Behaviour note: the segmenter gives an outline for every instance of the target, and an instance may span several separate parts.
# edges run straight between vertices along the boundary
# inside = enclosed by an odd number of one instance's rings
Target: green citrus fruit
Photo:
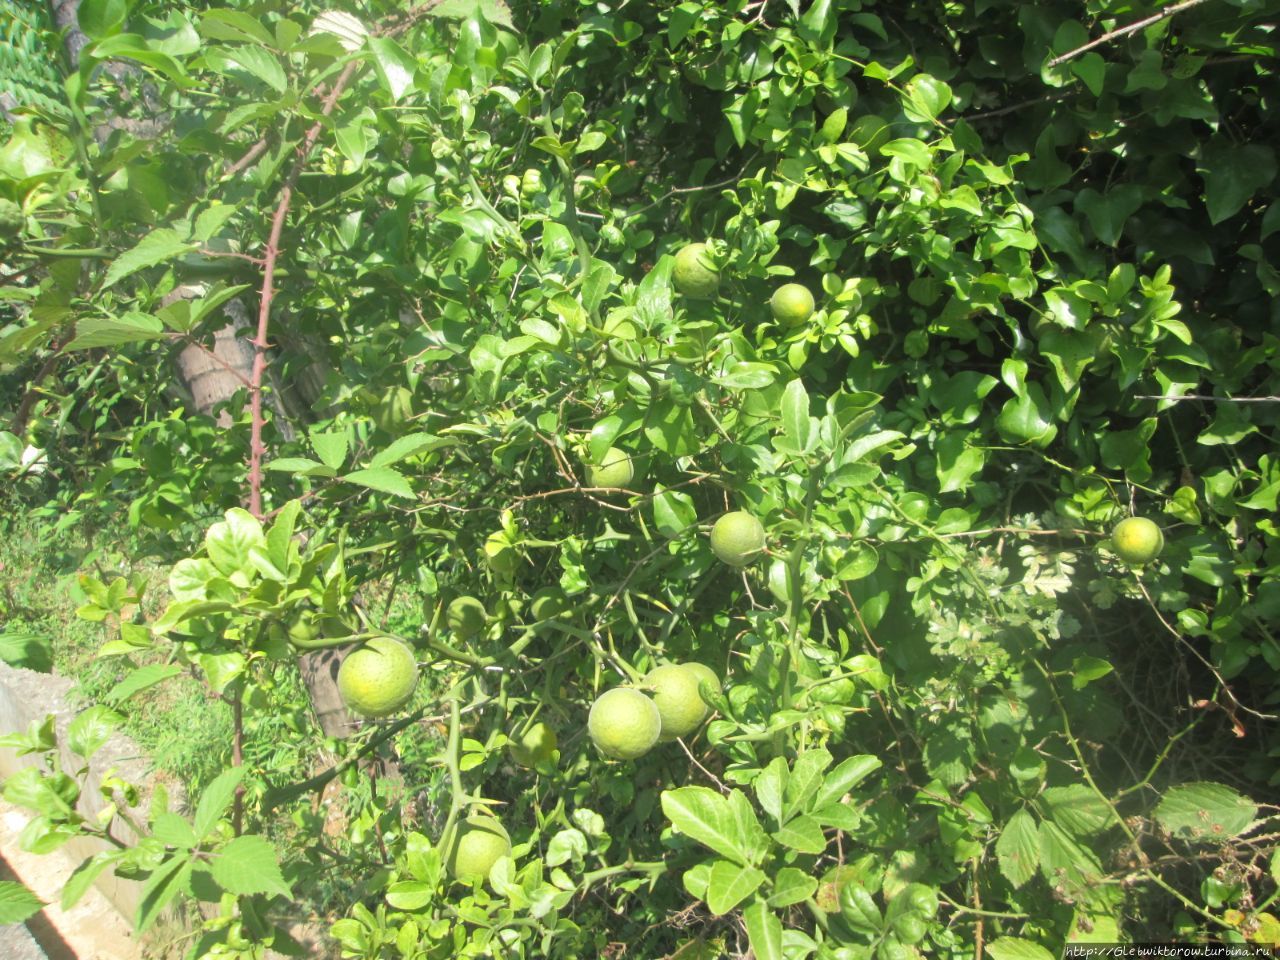
[[[388,433],[397,433],[413,415],[413,394],[407,387],[398,387],[385,395],[375,411],[375,422],[380,429]]]
[[[606,756],[618,759],[635,759],[645,754],[657,743],[662,731],[662,716],[653,700],[638,690],[631,688],[615,688],[607,691],[595,700],[590,710],[588,720],[588,732],[599,751]]]
[[[672,278],[676,290],[684,296],[697,299],[705,299],[713,297],[718,289],[720,281],[720,275],[709,258],[706,243],[692,243],[685,246],[676,254]]]
[[[374,637],[344,659],[338,671],[337,681],[340,694],[347,707],[353,712],[366,717],[384,717],[397,711],[410,700],[419,679],[415,653],[402,641],[389,637]]]
[[[770,304],[773,316],[780,323],[787,326],[794,326],[804,323],[814,313],[815,303],[812,293],[803,284],[789,283],[778,288],[771,297]]]
[[[733,567],[743,567],[750,563],[758,556],[765,546],[765,531],[759,520],[751,514],[744,511],[735,511],[722,515],[713,526],[710,537],[711,549],[721,561]]]
[[[611,446],[605,453],[599,464],[589,464],[587,468],[588,485],[592,487],[602,487],[625,488],[631,483],[634,477],[633,460],[627,452]]]
[[[524,171],[521,183],[521,189],[526,194],[535,194],[541,192],[543,185],[541,172],[535,168],[529,168]]]
[[[463,595],[456,598],[449,604],[446,617],[448,626],[452,633],[463,639],[470,639],[484,630],[488,617],[487,609],[476,597]]]
[[[665,664],[652,669],[645,678],[644,685],[650,690],[653,701],[657,706],[661,717],[660,741],[668,741],[687,736],[697,730],[709,712],[707,704],[703,701],[699,692],[700,673],[681,664]]]
[[[494,572],[500,575],[509,576],[514,573],[518,565],[518,556],[515,550],[510,544],[503,533],[495,532],[488,537],[484,546],[484,553],[487,563]]]
[[[1165,543],[1161,529],[1151,520],[1139,517],[1129,517],[1119,522],[1112,531],[1111,539],[1113,551],[1126,563],[1135,565],[1149,562],[1159,555]]]
[[[569,601],[562,591],[554,587],[548,587],[538,591],[534,596],[530,608],[530,612],[533,622],[540,622],[550,619],[554,619],[569,611]]]
[[[509,835],[497,819],[485,816],[473,816],[467,818],[460,826],[446,862],[446,868],[451,876],[463,882],[487,878],[492,867],[500,858],[510,853],[511,845]]]
[[[540,722],[535,724],[508,745],[513,761],[522,767],[531,768],[551,760],[558,745],[557,737],[553,729],[544,723]]]

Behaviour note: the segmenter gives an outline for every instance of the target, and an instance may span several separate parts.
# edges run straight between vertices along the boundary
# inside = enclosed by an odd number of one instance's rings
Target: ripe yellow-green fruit
[[[657,743],[662,731],[662,717],[655,702],[639,690],[631,688],[614,688],[597,697],[590,710],[588,720],[588,733],[599,751],[606,756],[617,759],[635,759],[645,754]]]
[[[380,429],[388,433],[397,433],[413,415],[413,393],[404,386],[396,388],[385,395],[375,411],[375,422]]]
[[[780,323],[787,326],[793,326],[805,323],[814,312],[815,302],[812,293],[803,284],[789,283],[778,288],[771,297],[770,304],[773,316]]]
[[[385,717],[395,712],[408,702],[412,696],[418,680],[418,671],[415,654],[404,642],[391,637],[374,637],[344,659],[338,671],[337,682],[340,694],[349,710],[366,717]]]
[[[484,546],[484,552],[485,558],[491,570],[500,575],[509,576],[514,573],[518,565],[518,555],[501,532],[495,532],[488,537]]]
[[[682,664],[666,664],[654,668],[645,677],[644,686],[650,691],[653,701],[657,705],[661,718],[660,740],[666,742],[695,732],[709,713],[709,707],[702,699],[699,691],[700,673]]]
[[[627,452],[615,447],[609,447],[598,464],[589,464],[587,468],[588,485],[592,487],[606,487],[627,488],[634,478],[634,470],[632,458]]]
[[[465,882],[487,878],[492,867],[500,858],[509,854],[511,849],[510,838],[502,824],[496,818],[484,816],[467,817],[460,826],[446,861],[446,869],[454,879]]]
[[[743,567],[750,563],[761,553],[765,545],[765,532],[763,526],[755,516],[744,511],[735,511],[722,515],[713,526],[710,537],[711,549],[721,561],[733,567]]]
[[[540,722],[535,724],[509,744],[509,751],[514,762],[523,767],[531,768],[551,760],[558,745],[557,737],[553,729],[544,723]]]
[[[484,630],[488,617],[487,610],[481,602],[474,597],[465,595],[455,598],[449,605],[446,617],[448,626],[452,633],[462,639],[470,639]]]
[[[1151,520],[1139,517],[1129,517],[1119,522],[1112,531],[1111,540],[1113,551],[1126,563],[1135,565],[1149,562],[1159,555],[1165,543],[1161,529]]]
[[[718,289],[720,281],[720,275],[709,258],[706,243],[692,243],[685,246],[676,254],[672,277],[673,284],[676,290],[684,296],[696,299],[705,299],[713,297]]]

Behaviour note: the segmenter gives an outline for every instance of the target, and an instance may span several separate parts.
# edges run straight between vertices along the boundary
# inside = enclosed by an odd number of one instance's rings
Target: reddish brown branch
[[[262,383],[267,364],[266,359],[271,306],[274,295],[274,274],[280,250],[280,242],[296,183],[323,127],[323,120],[317,120],[307,131],[298,149],[298,154],[288,174],[272,221],[272,225],[263,259],[264,271],[257,330],[254,340],[255,353],[250,385],[251,405],[250,494],[249,510],[256,517],[262,517],[262,464],[265,448],[262,439]],[[321,115],[326,118],[333,110],[340,96],[358,68],[360,61],[351,61],[344,69],[323,101]]]

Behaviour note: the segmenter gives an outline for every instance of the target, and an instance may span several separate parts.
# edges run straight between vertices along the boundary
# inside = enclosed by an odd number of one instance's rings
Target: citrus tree
[[[69,903],[105,868],[143,881],[142,929],[171,904],[191,902],[196,957],[298,950],[289,922],[321,915],[333,948],[350,957],[717,957],[908,960],[921,955],[1038,959],[1070,942],[1210,937],[1268,945],[1278,939],[1276,809],[1259,801],[1277,781],[1277,373],[1274,16],[1270,0],[1173,4],[778,2],[619,4],[465,2],[182,5],[83,0],[77,18],[86,43],[37,89],[9,77],[17,104],[0,158],[4,251],[0,460],[15,501],[57,533],[125,518],[120,547],[165,571],[159,600],[144,577],[84,572],[82,616],[110,627],[101,655],[124,664],[119,686],[80,718],[70,749],[86,760],[138,698],[191,671],[234,718],[224,769],[182,810],[114,782],[106,821],[86,820],[48,724],[9,742],[47,759],[5,786],[8,798],[43,811],[26,842],[44,851],[86,832],[112,845],[76,871]],[[172,372],[178,350],[216,352],[222,335],[244,340],[254,360],[232,397],[205,413]],[[306,711],[297,658],[324,648],[343,652],[335,682],[354,718],[345,738],[319,736]],[[21,28],[56,52],[61,41],[34,13]],[[282,739],[306,768],[261,758]],[[108,830],[116,811],[138,826],[128,842]]]

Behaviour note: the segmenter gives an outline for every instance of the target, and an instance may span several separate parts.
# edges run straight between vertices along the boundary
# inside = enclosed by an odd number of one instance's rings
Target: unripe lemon
[[[654,701],[638,690],[630,688],[614,688],[597,697],[590,710],[588,720],[588,732],[599,751],[606,756],[618,759],[635,759],[645,754],[657,743],[662,731],[662,717]]]
[[[626,488],[632,481],[634,477],[633,461],[628,453],[615,447],[609,447],[599,464],[589,464],[587,468],[588,485],[592,487],[607,487]]]
[[[553,587],[548,587],[540,590],[534,595],[530,608],[530,615],[533,622],[540,622],[558,617],[567,612],[569,608],[569,600],[560,589]]]
[[[447,611],[447,623],[451,632],[462,639],[470,639],[484,630],[488,617],[487,610],[481,602],[474,597],[465,595],[455,598],[450,604]]]
[[[541,172],[535,168],[529,168],[524,171],[521,183],[522,192],[526,194],[535,194],[541,192],[543,185]]]
[[[720,560],[733,567],[743,567],[750,563],[758,556],[765,546],[765,532],[763,526],[755,516],[744,511],[735,511],[722,515],[713,526],[710,537],[711,548]]]
[[[672,278],[676,290],[685,296],[697,299],[705,299],[713,297],[718,289],[720,281],[720,275],[709,258],[706,243],[692,243],[685,246],[676,254]]]
[[[396,388],[385,395],[375,412],[375,422],[380,429],[388,433],[397,433],[413,415],[413,393],[404,386]]]
[[[485,558],[491,570],[500,575],[507,576],[513,575],[518,565],[518,555],[501,532],[496,532],[488,537],[484,546],[484,552]]]
[[[795,326],[806,322],[814,311],[815,303],[812,293],[803,284],[789,283],[778,288],[771,297],[770,304],[773,316],[780,323],[787,326]]]
[[[558,745],[557,737],[553,729],[540,721],[531,727],[527,731],[509,744],[509,751],[514,762],[523,767],[531,768],[551,760]]]
[[[467,818],[460,826],[446,862],[446,868],[451,876],[463,882],[487,878],[492,867],[500,858],[509,854],[511,847],[509,835],[497,819],[485,816],[473,816]]]
[[[395,712],[411,699],[418,680],[418,671],[415,654],[404,642],[391,637],[374,637],[344,659],[338,671],[337,682],[340,695],[349,710],[366,717],[384,717]]]
[[[1131,565],[1144,564],[1156,558],[1160,553],[1164,544],[1163,534],[1159,526],[1149,519],[1138,517],[1129,517],[1119,522],[1113,530],[1111,537],[1112,547],[1114,551],[1122,560]]]
[[[700,674],[680,664],[665,664],[652,669],[645,678],[645,686],[650,689],[653,701],[657,705],[661,718],[660,741],[667,741],[686,736],[695,731],[705,719],[710,710],[699,694]]]

